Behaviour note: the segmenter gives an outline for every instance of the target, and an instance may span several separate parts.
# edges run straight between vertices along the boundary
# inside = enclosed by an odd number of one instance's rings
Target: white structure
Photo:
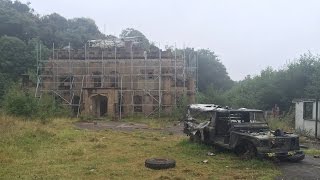
[[[306,132],[311,136],[314,137],[317,135],[317,137],[320,137],[320,111],[320,103],[319,101],[317,102],[316,99],[296,99],[291,102],[295,103],[295,129],[298,130]],[[318,102],[318,111],[316,103],[317,104]],[[317,126],[316,128],[316,124],[317,122]]]

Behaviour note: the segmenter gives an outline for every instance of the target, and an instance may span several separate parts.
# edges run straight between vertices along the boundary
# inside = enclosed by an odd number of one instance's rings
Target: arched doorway
[[[106,116],[107,114],[107,110],[108,100],[106,96],[100,96],[99,100],[100,106],[100,116],[99,114],[100,118],[102,116]]]
[[[92,97],[93,105],[94,105],[93,108],[94,108],[93,111],[97,117],[102,117],[107,115],[108,104],[108,100],[107,96],[104,96],[99,94],[97,95],[96,95]]]

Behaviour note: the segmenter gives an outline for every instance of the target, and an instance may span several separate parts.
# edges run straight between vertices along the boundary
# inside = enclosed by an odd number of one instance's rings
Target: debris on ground
[[[305,145],[302,145],[301,143],[300,148],[308,149],[309,147]]]
[[[207,155],[210,156],[215,156],[217,154],[211,153],[213,152],[208,152]]]
[[[205,163],[208,163],[208,160],[204,160],[201,162]]]
[[[316,158],[320,158],[320,155],[315,155],[312,157]]]

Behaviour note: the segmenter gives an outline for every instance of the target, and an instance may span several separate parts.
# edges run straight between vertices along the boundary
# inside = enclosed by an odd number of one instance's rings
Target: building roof
[[[316,100],[317,99],[307,98],[296,98],[292,100],[292,103],[306,102],[315,102]]]

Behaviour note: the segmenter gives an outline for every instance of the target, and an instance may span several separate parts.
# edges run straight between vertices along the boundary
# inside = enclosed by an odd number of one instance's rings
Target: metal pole
[[[40,67],[42,56],[42,50],[41,41],[39,47],[40,48],[40,52],[39,57],[40,55],[39,60],[39,73],[38,71],[39,75],[39,83],[41,83],[40,71]],[[41,94],[42,90],[42,86],[40,86],[40,99],[42,94],[42,92]]]
[[[102,61],[104,57],[103,56],[104,54],[102,49]]]
[[[185,92],[185,84],[186,86],[185,81],[185,56],[186,58],[185,53],[185,44],[184,46],[183,59],[183,92]]]
[[[130,57],[131,55],[131,76],[130,74],[131,78],[130,76],[131,84],[131,89],[133,89],[133,77],[132,79],[133,71],[133,42],[131,42]]]
[[[69,88],[70,102],[71,106],[73,106],[73,102],[71,101],[73,101],[72,88],[73,88],[72,85],[73,87],[72,79],[73,79],[72,75],[72,71],[71,56],[71,45],[69,41],[68,47],[69,65],[69,78],[70,90]]]
[[[198,75],[198,71],[199,65],[198,61],[199,57],[199,53],[197,50],[196,63],[196,92],[198,92],[198,87],[199,89],[198,84],[198,80],[199,82]]]
[[[38,50],[39,52],[38,48],[38,44],[37,42],[36,49],[36,56],[37,68],[36,72],[37,71],[36,73],[37,77],[37,84],[35,93],[35,97],[37,97],[37,94],[40,82],[39,71],[39,56],[38,52],[39,54]]]
[[[318,124],[318,108],[319,110],[318,104],[319,100],[317,97],[316,102],[316,113],[315,128],[315,138],[317,139]]]
[[[84,47],[85,49],[84,48],[85,52],[85,58],[86,70],[86,79],[85,77],[86,83],[85,84],[87,88],[88,82],[89,68],[89,64],[86,60],[87,60],[86,55],[87,57],[86,48],[86,42]]]
[[[105,64],[103,58],[103,48],[102,50],[102,58],[101,62],[102,60],[101,65],[102,63],[101,70],[101,76],[100,74],[101,80],[101,87],[104,87],[104,83],[105,71],[104,72]]]
[[[131,92],[132,90],[131,97],[131,102],[132,114],[133,116],[134,111],[133,98],[134,94],[133,85],[133,76],[132,78],[133,74],[133,42],[131,42],[130,54],[131,58],[131,79],[130,77],[131,83]]]
[[[146,66],[146,62],[147,58],[146,51],[144,51],[145,56],[144,57],[144,90],[146,90],[146,78],[147,80],[146,72],[146,68],[147,70]]]
[[[117,46],[116,42],[114,43],[115,47],[115,57],[114,55],[115,61],[114,59],[115,63],[115,69],[114,76],[115,78],[114,79],[115,83],[114,81],[115,85],[114,83],[115,88],[114,86],[114,92],[116,92],[116,87],[118,87],[117,80],[118,76],[117,78],[117,71],[116,73],[117,69],[117,61],[116,63],[117,55]],[[114,96],[115,100],[114,98],[114,102],[117,102],[116,96]],[[117,109],[116,104],[114,105],[115,107],[115,109]]]
[[[122,113],[122,103],[123,105],[122,100],[122,76],[119,78],[121,78],[120,89],[120,113],[119,111],[120,115],[120,121],[122,117],[122,115],[121,117]]]
[[[175,42],[174,44],[174,49],[175,47],[174,52],[174,104],[177,105],[177,46]]]
[[[38,75],[39,72],[39,48],[38,50],[39,47],[37,42],[36,53],[37,67],[37,77],[39,74]]]
[[[87,59],[86,56],[87,58],[86,49],[86,42],[84,48],[85,46],[85,61]]]
[[[161,93],[161,74],[162,76],[161,69],[162,71],[161,66],[161,55],[160,42],[159,45],[159,93],[158,91],[159,95],[158,94],[159,98],[159,112],[158,112],[159,114],[158,115],[160,119],[161,109],[161,98],[162,100]]]
[[[54,42],[53,44],[52,57],[53,61],[54,59],[54,50],[55,52]]]
[[[41,62],[42,57],[41,44],[41,42],[39,46],[40,48],[40,59],[39,59]]]
[[[70,56],[71,47],[70,42],[69,43],[68,51],[69,55],[69,61],[70,59],[71,54]]]
[[[174,56],[175,60],[174,69],[175,67],[174,71],[175,83],[175,95],[174,93],[175,97],[175,105],[177,105],[177,69],[176,71],[177,65],[177,56],[176,52],[177,48],[176,47],[176,42],[175,45],[175,58]]]

